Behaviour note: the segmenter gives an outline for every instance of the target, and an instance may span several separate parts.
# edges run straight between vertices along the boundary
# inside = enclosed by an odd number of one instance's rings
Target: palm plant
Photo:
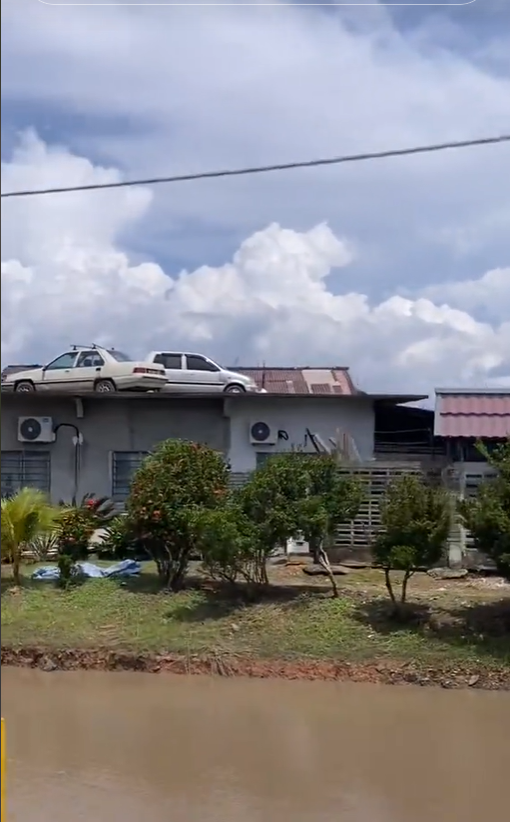
[[[12,562],[13,575],[14,583],[19,586],[21,582],[20,569],[22,551],[25,545],[33,541],[40,535],[50,533],[54,528],[60,513],[49,502],[45,494],[37,489],[29,488],[23,488],[12,496],[1,500],[1,550],[2,558],[6,558]]]
[[[45,562],[54,557],[58,554],[58,547],[59,543],[58,536],[58,531],[56,527],[54,530],[36,534],[35,538],[26,545],[27,553],[38,562]]]

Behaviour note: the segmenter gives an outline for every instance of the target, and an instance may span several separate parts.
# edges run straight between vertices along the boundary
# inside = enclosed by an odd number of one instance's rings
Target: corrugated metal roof
[[[510,435],[510,390],[502,389],[498,393],[491,391],[485,394],[480,391],[472,392],[436,392],[435,429],[435,435],[446,437],[502,439]]]
[[[2,402],[18,401],[44,404],[49,397],[62,400],[72,400],[76,398],[101,401],[119,401],[123,402],[142,399],[152,402],[160,401],[165,402],[193,401],[214,403],[227,401],[231,403],[257,402],[258,403],[273,402],[275,397],[284,400],[290,400],[293,396],[291,392],[269,393],[261,393],[253,392],[226,395],[222,392],[216,394],[197,392],[177,392],[173,394],[168,392],[111,392],[99,393],[89,390],[78,391],[70,393],[54,390],[41,392],[37,391],[19,395],[11,390],[6,390],[5,385],[1,385]],[[344,395],[346,400],[350,399],[356,401],[360,398],[374,403],[392,405],[421,401],[427,399],[427,395],[405,394],[387,394],[360,392]],[[316,395],[309,392],[298,396],[303,400],[333,400],[339,396],[336,392]]]
[[[310,386],[311,392],[315,394],[328,394],[332,393],[332,386],[328,383],[311,383]]]
[[[233,370],[246,375],[252,377],[260,388],[264,388],[268,393],[317,394],[325,394],[354,395],[360,393],[354,385],[347,369],[339,367],[331,368],[308,368],[271,367],[266,369],[258,367],[234,367]]]

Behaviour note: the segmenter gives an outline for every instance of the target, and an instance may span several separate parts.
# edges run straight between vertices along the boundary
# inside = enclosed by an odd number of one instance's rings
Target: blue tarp
[[[75,564],[73,571],[74,574],[88,578],[120,578],[136,576],[141,572],[141,564],[133,560],[125,560],[107,567],[101,567],[89,562],[79,562]],[[56,566],[48,566],[37,569],[33,572],[32,579],[37,580],[58,580],[60,576],[60,569]]]

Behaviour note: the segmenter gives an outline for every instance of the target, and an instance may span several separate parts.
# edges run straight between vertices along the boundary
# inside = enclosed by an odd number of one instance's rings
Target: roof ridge
[[[335,371],[333,370],[347,371],[351,370],[349,366],[341,366],[337,365],[329,366],[325,365],[317,366],[283,366],[261,365],[238,365],[232,368],[239,370],[267,370],[274,371],[289,370],[294,371],[317,370]]]

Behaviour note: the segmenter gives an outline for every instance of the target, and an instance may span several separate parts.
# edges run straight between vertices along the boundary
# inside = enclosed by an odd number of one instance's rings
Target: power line
[[[144,185],[151,185],[238,176],[257,174],[295,169],[333,165],[402,156],[436,152],[446,150],[501,143],[510,141],[510,134],[501,136],[421,146],[416,147],[341,156],[337,157],[246,168],[214,171],[191,174],[113,182],[41,189],[23,190],[0,193],[2,198],[22,197],[117,188]]]

